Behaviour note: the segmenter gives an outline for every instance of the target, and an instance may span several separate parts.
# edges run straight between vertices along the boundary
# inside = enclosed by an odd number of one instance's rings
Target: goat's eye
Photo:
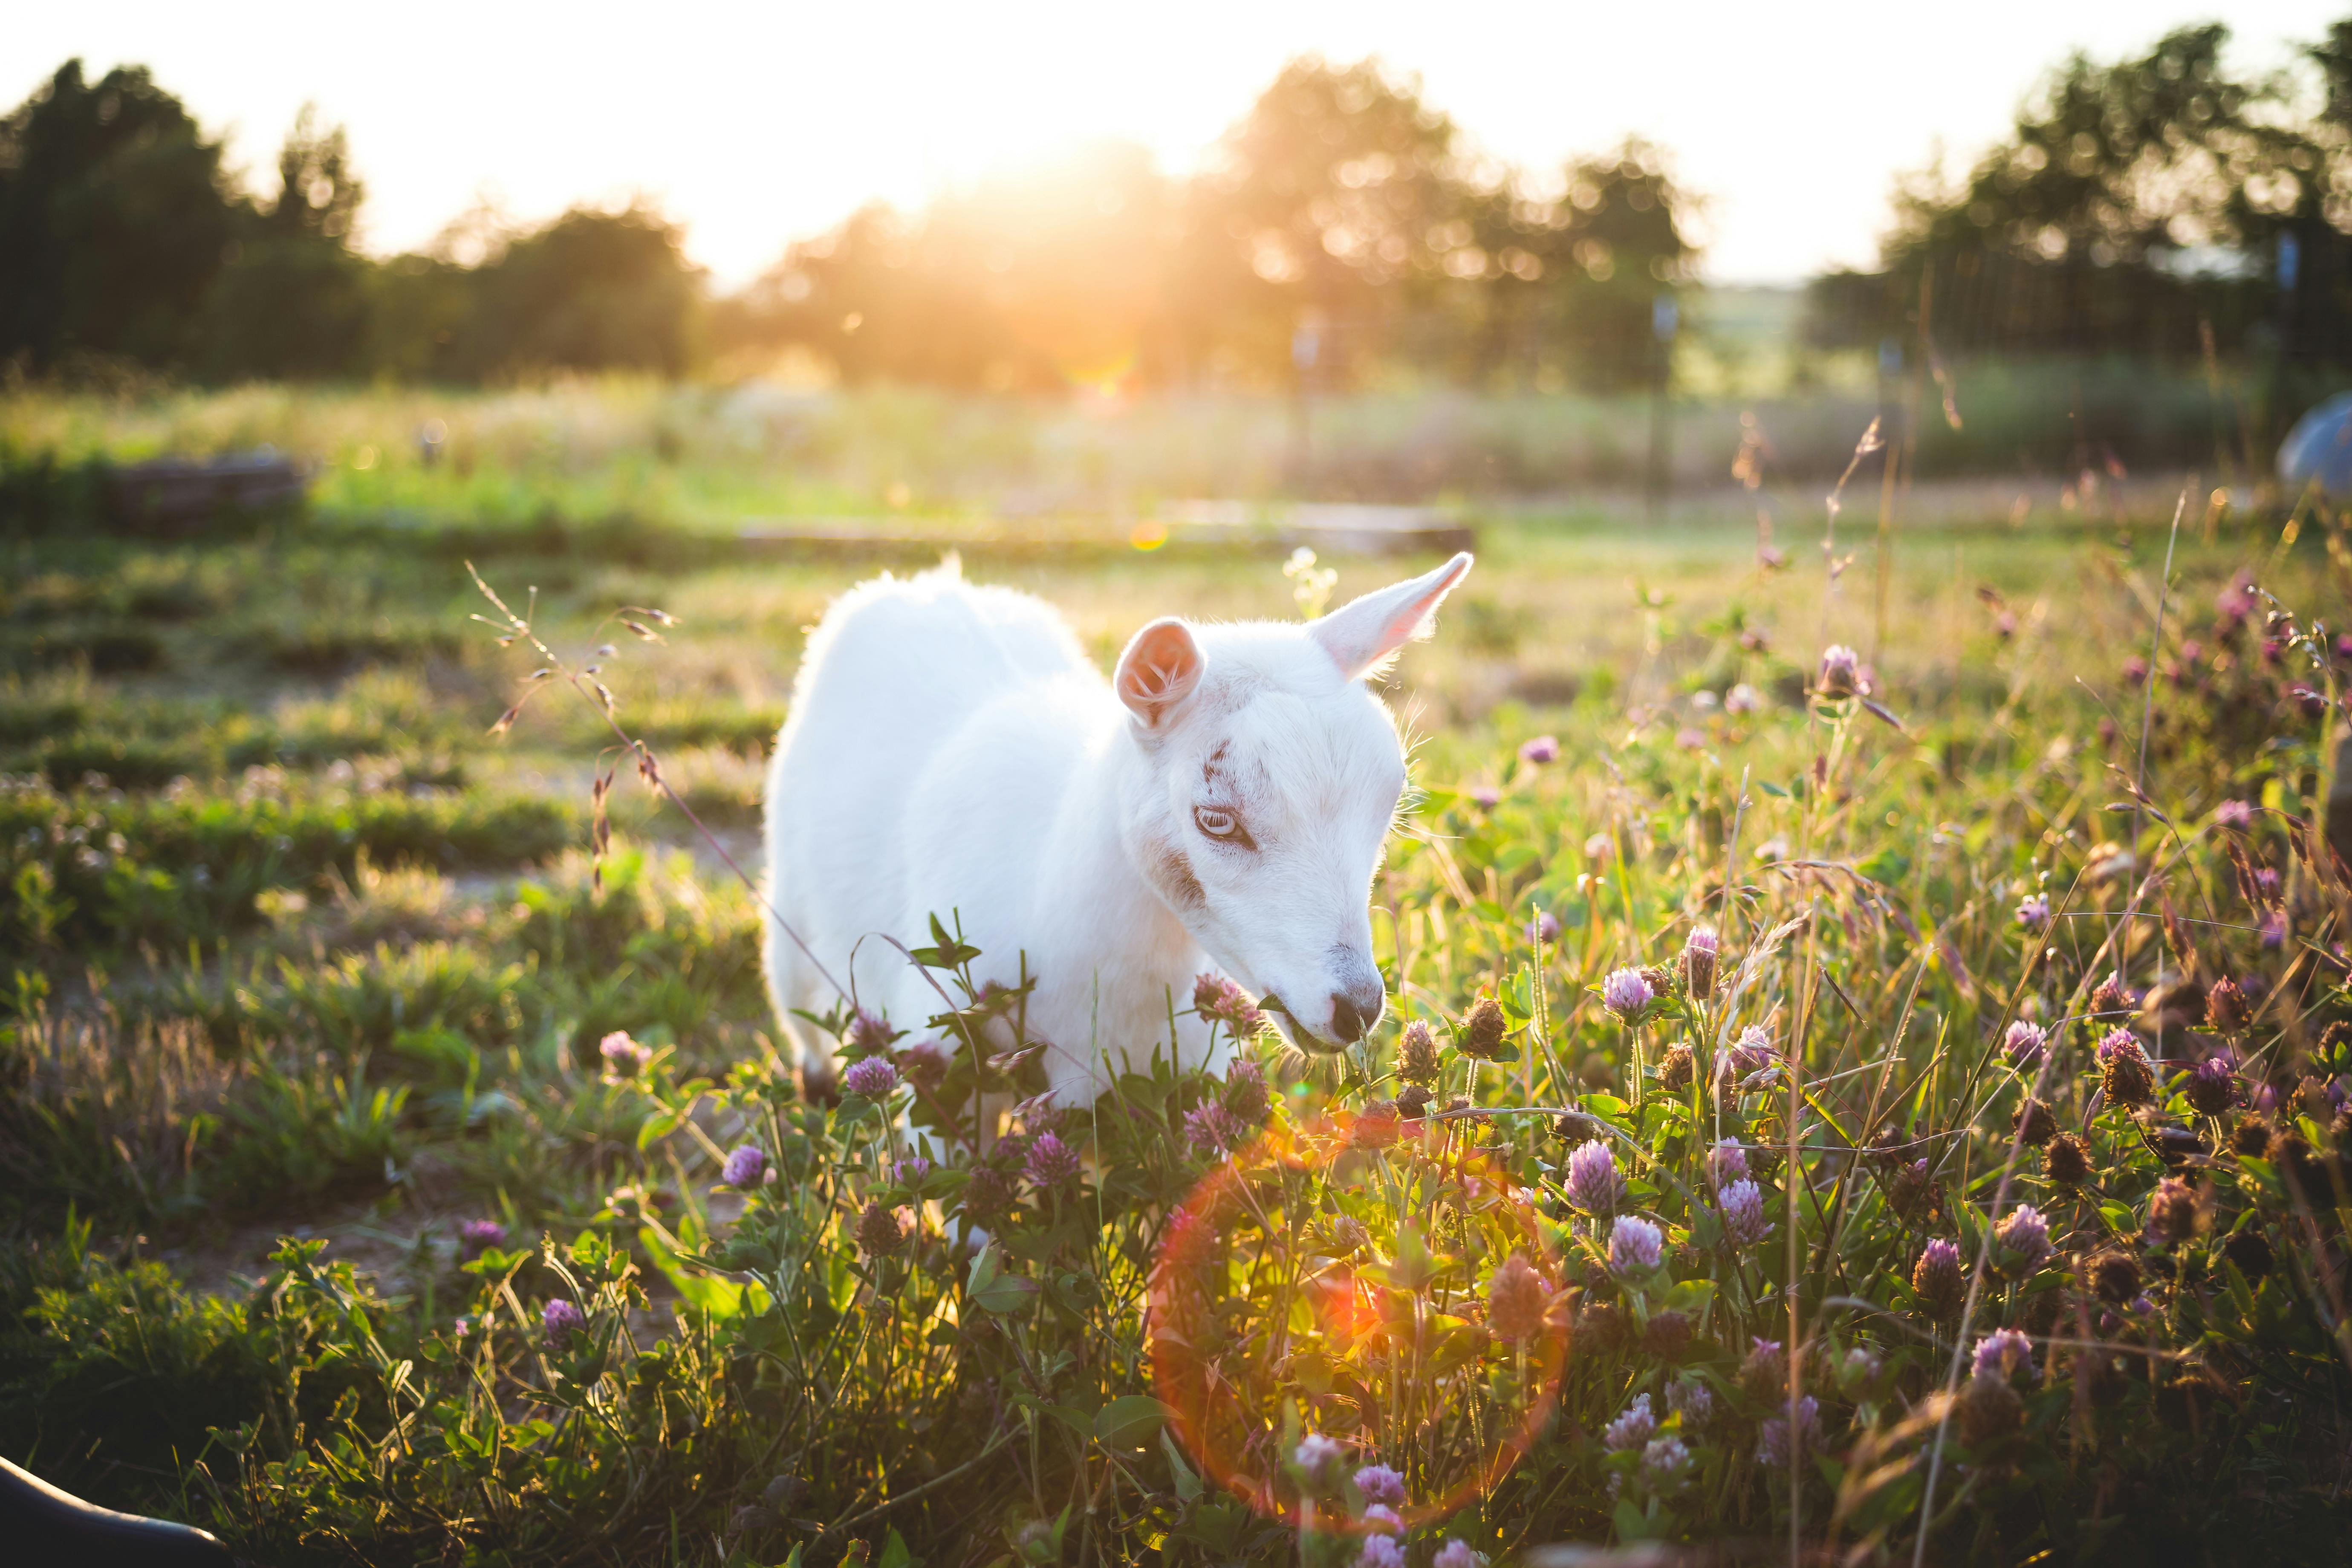
[[[1230,812],[1215,808],[1202,806],[1195,808],[1193,817],[1196,827],[1207,837],[1254,847],[1254,843],[1235,815]]]

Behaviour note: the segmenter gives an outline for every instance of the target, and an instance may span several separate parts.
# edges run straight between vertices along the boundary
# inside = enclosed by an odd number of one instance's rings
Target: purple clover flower
[[[1518,756],[1525,763],[1537,765],[1549,763],[1557,760],[1560,753],[1560,744],[1555,736],[1546,734],[1532,738],[1523,742],[1518,749]]]
[[[1724,700],[1725,712],[1732,714],[1745,714],[1758,710],[1761,704],[1761,695],[1754,686],[1742,682],[1732,687],[1726,694]]]
[[[1603,981],[1602,991],[1604,1005],[1623,1022],[1629,1025],[1638,1022],[1656,997],[1649,981],[1636,968],[1623,968],[1610,973]]]
[[[929,1159],[920,1156],[908,1156],[896,1162],[894,1168],[897,1180],[900,1183],[910,1186],[919,1184],[925,1179],[933,1168],[933,1163]]]
[[[1344,1447],[1335,1439],[1320,1434],[1307,1434],[1302,1439],[1293,1452],[1293,1460],[1312,1484],[1324,1485],[1345,1457]]]
[[[1528,923],[1527,933],[1530,944],[1549,944],[1557,941],[1561,929],[1559,920],[1550,911],[1538,910]]]
[[[1459,1538],[1449,1538],[1432,1561],[1432,1568],[1485,1568],[1485,1558]]]
[[[1030,1144],[1025,1162],[1026,1173],[1034,1184],[1042,1189],[1056,1188],[1072,1180],[1079,1171],[1079,1155],[1055,1133],[1046,1131]]]
[[[2052,916],[2051,905],[2046,896],[2038,892],[2022,900],[2017,907],[2015,918],[2019,926],[2029,932],[2040,932],[2047,927]]]
[[[1359,1521],[1367,1531],[1400,1534],[1403,1533],[1405,1527],[1403,1519],[1392,1506],[1376,1503],[1366,1508]]]
[[[1610,1148],[1600,1140],[1586,1142],[1571,1152],[1568,1163],[1567,1194],[1572,1205],[1589,1214],[1597,1215],[1612,1214],[1625,1197],[1626,1184]]]
[[[848,1093],[880,1101],[895,1090],[899,1081],[899,1071],[890,1061],[881,1056],[868,1056],[850,1065],[843,1076],[843,1087]]]
[[[545,1339],[551,1348],[562,1348],[573,1335],[585,1329],[585,1318],[579,1307],[568,1300],[557,1299],[548,1301],[542,1308],[542,1327]]]
[[[1621,1414],[1604,1427],[1603,1443],[1610,1450],[1620,1452],[1642,1448],[1655,1435],[1657,1426],[1649,1394],[1643,1393],[1630,1403]]]
[[[1356,1568],[1405,1568],[1404,1553],[1394,1536],[1383,1533],[1375,1533],[1367,1537],[1356,1559]]]
[[[1818,1439],[1818,1401],[1811,1394],[1796,1401],[1791,1412],[1793,1418],[1773,1417],[1761,1423],[1757,1457],[1759,1463],[1769,1468],[1785,1468],[1791,1463],[1795,1452],[1801,1452]],[[1792,1452],[1792,1426],[1795,1440]]]
[[[2221,802],[2216,807],[2213,816],[2215,825],[2225,829],[2244,830],[2252,826],[2254,813],[2252,804],[2244,800],[2231,799]]]
[[[1672,1481],[1687,1466],[1690,1457],[1688,1447],[1676,1437],[1665,1436],[1654,1439],[1647,1444],[1643,1456],[1643,1468],[1654,1483]]]
[[[652,1054],[649,1048],[636,1042],[625,1031],[614,1031],[604,1037],[599,1045],[599,1051],[604,1062],[607,1075],[615,1079],[636,1077],[649,1063]]]
[[[1972,1370],[1977,1376],[1990,1375],[2006,1381],[2020,1366],[2031,1370],[2032,1348],[2028,1337],[2017,1330],[2003,1328],[1987,1335],[1979,1343],[1975,1353]]]
[[[1468,799],[1475,805],[1482,809],[1490,810],[1499,805],[1502,797],[1499,790],[1493,785],[1473,785],[1466,793]]]
[[[1772,1231],[1773,1226],[1766,1215],[1762,1191],[1755,1181],[1743,1179],[1732,1183],[1722,1189],[1719,1199],[1720,1211],[1727,1237],[1736,1247],[1751,1247],[1762,1242]]]
[[[1996,1228],[1996,1237],[2003,1247],[2022,1256],[2028,1271],[2039,1268],[2052,1251],[2047,1221],[2032,1205],[2021,1204]]]
[[[1248,1141],[1249,1128],[1222,1104],[1211,1102],[1188,1112],[1184,1118],[1183,1128],[1187,1143],[1194,1151],[1220,1157],[1240,1147]]]
[[[2004,1037],[2003,1049],[2010,1066],[2020,1073],[2037,1073],[2046,1055],[2047,1033],[2040,1025],[2020,1018],[2011,1024]]]
[[[1743,1081],[1774,1066],[1776,1056],[1769,1033],[1761,1025],[1750,1025],[1720,1054],[1717,1074],[1736,1081]]]
[[[1727,1138],[1720,1141],[1708,1151],[1706,1158],[1709,1174],[1714,1184],[1718,1189],[1727,1184],[1746,1179],[1749,1172],[1745,1147],[1735,1139]]]
[[[1389,1466],[1377,1464],[1358,1468],[1353,1478],[1357,1489],[1368,1505],[1386,1505],[1402,1508],[1406,1500],[1403,1479],[1398,1471]]]
[[[1620,1273],[1654,1270],[1659,1267],[1662,1255],[1663,1236],[1657,1225],[1638,1216],[1620,1216],[1612,1226],[1609,1243],[1608,1257],[1610,1268]]]
[[[491,1248],[502,1247],[507,1239],[507,1229],[501,1223],[488,1218],[465,1221],[459,1227],[460,1251],[467,1260],[478,1257]]]
[[[728,1155],[723,1166],[721,1174],[724,1184],[739,1188],[747,1188],[758,1185],[764,1180],[766,1163],[763,1152],[757,1145],[746,1144],[737,1148]]]

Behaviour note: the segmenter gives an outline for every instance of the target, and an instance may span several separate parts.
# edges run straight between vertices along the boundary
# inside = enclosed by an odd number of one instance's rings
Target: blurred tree
[[[2244,246],[2294,196],[2278,175],[2291,165],[2298,138],[2261,111],[2280,108],[2280,87],[2233,80],[2222,69],[2227,28],[2214,23],[2175,30],[2142,56],[2104,66],[2075,54],[2019,110],[2010,136],[1987,153],[1958,184],[1927,173],[1900,185],[1881,274],[1832,274],[1814,287],[1809,333],[1818,344],[1869,343],[1899,330],[1928,287],[1936,339],[1953,349],[2195,354],[2202,349],[2201,321],[2233,345],[2267,310],[2263,280],[2250,274]]]
[[[268,208],[240,213],[240,233],[205,301],[203,370],[214,381],[265,377],[308,379],[360,374],[368,367],[372,267],[350,246],[364,189],[352,170],[346,135],[341,127],[321,132],[314,106],[304,106],[280,151],[278,192]]]
[[[39,371],[78,354],[122,356],[163,368],[184,363],[194,344],[197,312],[236,232],[236,212],[221,178],[219,143],[207,141],[177,99],[157,88],[144,68],[121,68],[89,85],[79,59],[66,62],[47,85],[0,121],[0,358],[22,357]]]
[[[633,370],[679,376],[695,362],[699,347],[701,275],[683,256],[681,229],[645,205],[634,204],[617,213],[577,206],[535,232],[518,237],[476,271],[462,333],[450,360],[464,374],[479,378],[557,370]]]

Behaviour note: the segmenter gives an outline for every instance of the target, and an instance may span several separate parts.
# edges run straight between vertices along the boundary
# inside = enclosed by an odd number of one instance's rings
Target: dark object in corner
[[[104,1510],[79,1500],[0,1457],[0,1559],[27,1568],[230,1568],[236,1560],[215,1536],[189,1526]]]

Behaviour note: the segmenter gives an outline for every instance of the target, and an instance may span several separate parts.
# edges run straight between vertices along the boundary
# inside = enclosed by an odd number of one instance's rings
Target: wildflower
[[[1557,760],[1560,752],[1559,743],[1556,737],[1546,734],[1532,738],[1523,742],[1518,749],[1518,756],[1525,763],[1536,765],[1546,764]]]
[[[2190,1073],[2185,1094],[2193,1109],[2204,1115],[2219,1115],[2236,1101],[2238,1091],[2237,1078],[2227,1058],[2216,1056],[2198,1063]]]
[[[1678,1380],[1667,1384],[1666,1395],[1669,1410],[1681,1417],[1685,1431],[1693,1430],[1705,1425],[1714,1414],[1714,1398],[1711,1389],[1706,1384]]]
[[[1373,1533],[1366,1539],[1356,1559],[1356,1568],[1406,1568],[1403,1551],[1392,1535]]]
[[[1749,1172],[1745,1148],[1736,1140],[1727,1138],[1718,1142],[1708,1151],[1706,1159],[1709,1174],[1715,1184],[1719,1188],[1726,1184],[1748,1178]]]
[[[1361,1223],[1351,1216],[1342,1215],[1334,1218],[1329,1227],[1332,1243],[1341,1255],[1353,1254],[1370,1244],[1370,1237],[1368,1230]]]
[[[1776,1403],[1785,1398],[1787,1384],[1787,1363],[1782,1342],[1760,1338],[1753,1338],[1751,1351],[1742,1363],[1740,1376],[1741,1388],[1749,1398],[1759,1403]]]
[[[882,1257],[897,1253],[905,1243],[906,1234],[897,1215],[877,1200],[869,1200],[861,1214],[856,1230],[856,1239],[862,1251],[870,1256]]]
[[[898,1066],[907,1081],[924,1093],[935,1091],[945,1079],[950,1065],[948,1053],[938,1042],[925,1041],[910,1047],[899,1055]]]
[[[1712,928],[1701,926],[1693,929],[1685,942],[1681,962],[1685,984],[1691,997],[1699,1002],[1708,1001],[1713,994],[1719,952],[1719,936]]]
[[[2253,818],[2253,808],[2250,802],[2231,799],[2222,801],[2216,806],[2213,816],[2215,826],[2228,830],[2242,831],[2251,827]]]
[[[1359,1521],[1367,1531],[1401,1534],[1404,1531],[1404,1521],[1392,1506],[1375,1503],[1366,1508]]]
[[[1644,1394],[1638,1396],[1615,1418],[1603,1428],[1603,1444],[1611,1450],[1619,1452],[1640,1448],[1649,1442],[1657,1429],[1650,1395]]]
[[[1724,696],[1724,711],[1732,714],[1744,714],[1755,711],[1760,708],[1762,700],[1760,693],[1750,684],[1743,682],[1734,685]]]
[[[1688,1463],[1690,1456],[1687,1447],[1675,1437],[1666,1436],[1651,1440],[1643,1450],[1643,1468],[1655,1484],[1664,1484],[1677,1477]]]
[[[2012,1130],[2020,1142],[2027,1146],[2039,1147],[2048,1142],[2057,1131],[2056,1121],[2048,1105],[2038,1099],[2029,1097],[2021,1101],[2012,1114]]]
[[[1425,1113],[1433,1097],[1428,1089],[1419,1084],[1410,1084],[1401,1089],[1394,1101],[1400,1117],[1406,1120],[1421,1119]]]
[[[2072,1133],[2059,1132],[2043,1148],[2043,1173],[2053,1183],[2066,1186],[2078,1185],[2087,1179],[2092,1171],[2088,1148],[2080,1138]]]
[[[2035,893],[2021,900],[2016,909],[2016,920],[2019,926],[2029,932],[2040,932],[2047,927],[2051,918],[2051,907],[2047,897],[2040,893]]]
[[[2024,1415],[2022,1400],[2004,1378],[1994,1376],[1973,1376],[1958,1399],[1958,1412],[1963,1439],[1973,1446],[2001,1437],[2021,1425]]]
[[[1357,1490],[1368,1505],[1402,1506],[1407,1499],[1403,1480],[1398,1470],[1384,1465],[1372,1465],[1358,1468],[1353,1478]]]
[[[897,1161],[893,1168],[896,1179],[901,1184],[911,1186],[924,1181],[934,1166],[929,1159],[919,1156],[908,1156]]]
[[[1757,1246],[1770,1234],[1774,1226],[1766,1216],[1763,1194],[1758,1184],[1751,1180],[1738,1180],[1723,1188],[1718,1200],[1726,1236],[1734,1246],[1747,1247]]]
[[[2091,1009],[2094,1016],[2107,1016],[2129,1012],[2134,1004],[2134,998],[2118,975],[2111,975],[2094,989],[2091,1000]]]
[[[1643,1331],[1642,1342],[1644,1352],[1664,1360],[1676,1360],[1689,1342],[1692,1333],[1691,1322],[1687,1315],[1676,1310],[1667,1309],[1653,1313]]]
[[[1263,1069],[1257,1062],[1244,1059],[1234,1062],[1228,1070],[1223,1098],[1223,1109],[1236,1121],[1245,1128],[1254,1128],[1263,1125],[1271,1110],[1271,1101]]]
[[[2135,655],[2126,658],[2122,668],[2126,683],[2137,687],[2146,681],[2148,672],[2148,665],[2144,658]]]
[[[2198,1205],[2196,1196],[2186,1182],[2174,1177],[2161,1179],[2150,1200],[2147,1231],[2152,1238],[2164,1243],[2179,1243],[2186,1240],[2195,1232],[2198,1217]]]
[[[1219,1157],[1241,1146],[1248,1139],[1247,1130],[1221,1104],[1212,1102],[1187,1112],[1182,1122],[1186,1144],[1195,1152]]]
[[[861,1007],[855,1010],[847,1030],[847,1040],[851,1047],[862,1053],[870,1054],[887,1049],[894,1037],[894,1033],[883,1018]]]
[[[977,1224],[988,1223],[1010,1209],[1013,1194],[1005,1174],[992,1166],[982,1165],[972,1169],[963,1190],[961,1207],[965,1219]]]
[[[1205,1019],[1224,1025],[1232,1035],[1241,1039],[1255,1036],[1263,1026],[1263,1015],[1237,983],[1213,973],[1205,973],[1196,977],[1193,997],[1195,1012]]]
[[[763,1152],[755,1145],[745,1144],[737,1148],[728,1155],[722,1168],[721,1177],[725,1184],[740,1188],[748,1188],[760,1184],[764,1179],[766,1163]]]
[[[504,1246],[508,1235],[505,1226],[489,1218],[465,1221],[459,1227],[460,1252],[463,1258],[469,1260],[491,1249]]]
[[[556,1299],[549,1301],[543,1306],[541,1314],[543,1335],[550,1348],[560,1349],[574,1335],[585,1329],[586,1321],[581,1309],[569,1300]]]
[[[1542,1274],[1515,1250],[1496,1268],[1489,1286],[1486,1323],[1493,1337],[1511,1343],[1538,1337],[1543,1331],[1545,1311],[1549,1303],[1549,1290]]]
[[[1685,727],[1677,731],[1674,742],[1681,750],[1700,750],[1706,745],[1705,732],[1696,728]]]
[[[1996,1228],[1996,1237],[2000,1245],[2021,1258],[2021,1271],[2028,1274],[2040,1268],[2052,1250],[2045,1216],[2030,1205],[2019,1205]]]
[[[1660,1265],[1663,1237],[1658,1226],[1637,1216],[1620,1216],[1612,1226],[1607,1259],[1612,1269],[1620,1272],[1655,1270]]]
[[[1934,1179],[1927,1158],[1923,1156],[1895,1172],[1888,1187],[1888,1201],[1900,1215],[1909,1219],[1922,1210],[1940,1210],[1943,1201],[1942,1184]]]
[[[1449,1538],[1432,1561],[1431,1568],[1486,1568],[1486,1558],[1457,1538]]]
[[[1581,1144],[1569,1155],[1566,1191],[1570,1203],[1590,1215],[1612,1214],[1625,1197],[1626,1184],[1609,1145],[1595,1139]]]
[[[1055,1133],[1049,1131],[1036,1138],[1030,1145],[1025,1161],[1025,1172],[1031,1182],[1040,1189],[1057,1188],[1078,1174],[1079,1156]]]
[[[1867,1347],[1857,1345],[1849,1351],[1841,1362],[1838,1374],[1841,1387],[1853,1395],[1867,1390],[1878,1378],[1884,1367],[1879,1356]]]
[[[1405,1027],[1400,1043],[1398,1075],[1413,1085],[1433,1085],[1439,1076],[1440,1065],[1437,1044],[1430,1026],[1424,1021],[1416,1019]]]
[[[1745,1080],[1772,1066],[1776,1057],[1769,1033],[1760,1024],[1748,1026],[1724,1053],[1719,1071],[1735,1079]]]
[[[1603,1004],[1624,1023],[1630,1026],[1638,1023],[1655,998],[1655,992],[1639,969],[1624,968],[1611,973],[1602,983]]]
[[[1695,1079],[1695,1055],[1687,1044],[1678,1043],[1669,1048],[1660,1064],[1659,1078],[1662,1088],[1669,1092],[1678,1092],[1689,1087]]]
[[[1854,650],[1843,645],[1831,645],[1822,651],[1816,684],[1818,694],[1833,699],[1852,697],[1857,693],[1859,679],[1859,658]]]
[[[1795,1462],[1797,1457],[1819,1441],[1818,1401],[1809,1394],[1794,1402],[1787,1416],[1769,1418],[1761,1424],[1757,1456],[1759,1463],[1769,1468],[1784,1468]]]
[[[899,1071],[889,1060],[877,1056],[865,1058],[850,1065],[843,1076],[843,1087],[848,1093],[877,1100],[884,1099],[895,1090],[899,1081]]]
[[[1605,864],[1614,857],[1616,846],[1614,840],[1608,832],[1594,832],[1583,842],[1582,850],[1587,859],[1596,865]]]
[[[2233,980],[2225,977],[2216,981],[2206,994],[2205,1004],[2206,1021],[2215,1029],[2224,1034],[2233,1034],[2245,1027],[2251,1010],[2243,989]]]
[[[1559,921],[1550,911],[1538,910],[1527,925],[1527,935],[1530,944],[1547,944],[1556,942],[1561,931]]]
[[[1931,1317],[1947,1317],[1959,1306],[1965,1289],[1960,1255],[1955,1243],[1942,1238],[1929,1239],[1915,1265],[1911,1286]]]
[[[2264,1156],[2273,1130],[2269,1121],[2260,1113],[2249,1113],[2240,1118],[2232,1131],[2231,1145],[2233,1152],[2242,1157],[2260,1158]]]
[[[2038,1071],[2046,1055],[2047,1033],[2040,1025],[2020,1018],[2010,1025],[2004,1036],[2003,1049],[2010,1066],[2019,1073],[2033,1073]]]
[[[604,1036],[599,1045],[599,1053],[604,1060],[607,1079],[614,1080],[634,1078],[643,1070],[651,1059],[652,1053],[649,1048],[636,1042],[625,1031],[615,1031]]]
[[[1973,1361],[1973,1373],[1978,1376],[2010,1377],[2021,1367],[2031,1371],[2032,1350],[2027,1336],[2014,1329],[2004,1328],[1989,1334],[1979,1342]]]
[[[2110,1030],[2096,1047],[2096,1056],[2101,1067],[2101,1089],[2109,1104],[2129,1106],[2144,1103],[2152,1097],[2154,1074],[2136,1036],[2126,1027]]]
[[[1463,1055],[1477,1059],[1490,1059],[1500,1051],[1507,1024],[1498,1004],[1490,997],[1480,997],[1465,1016],[1455,1047]]]
[[[1400,1137],[1400,1118],[1397,1105],[1393,1100],[1381,1100],[1367,1104],[1353,1124],[1353,1141],[1357,1147],[1369,1150],[1385,1149],[1393,1145]]]
[[[1491,810],[1500,803],[1501,792],[1492,785],[1475,785],[1467,790],[1468,798],[1480,808]]]
[[[2141,1267],[2137,1260],[2126,1253],[2109,1250],[2092,1259],[2085,1268],[2086,1278],[2099,1298],[2118,1305],[2126,1303],[2140,1294],[2143,1277]]]
[[[1345,1449],[1336,1439],[1318,1434],[1307,1434],[1294,1449],[1293,1460],[1312,1484],[1323,1484],[1345,1457]]]

